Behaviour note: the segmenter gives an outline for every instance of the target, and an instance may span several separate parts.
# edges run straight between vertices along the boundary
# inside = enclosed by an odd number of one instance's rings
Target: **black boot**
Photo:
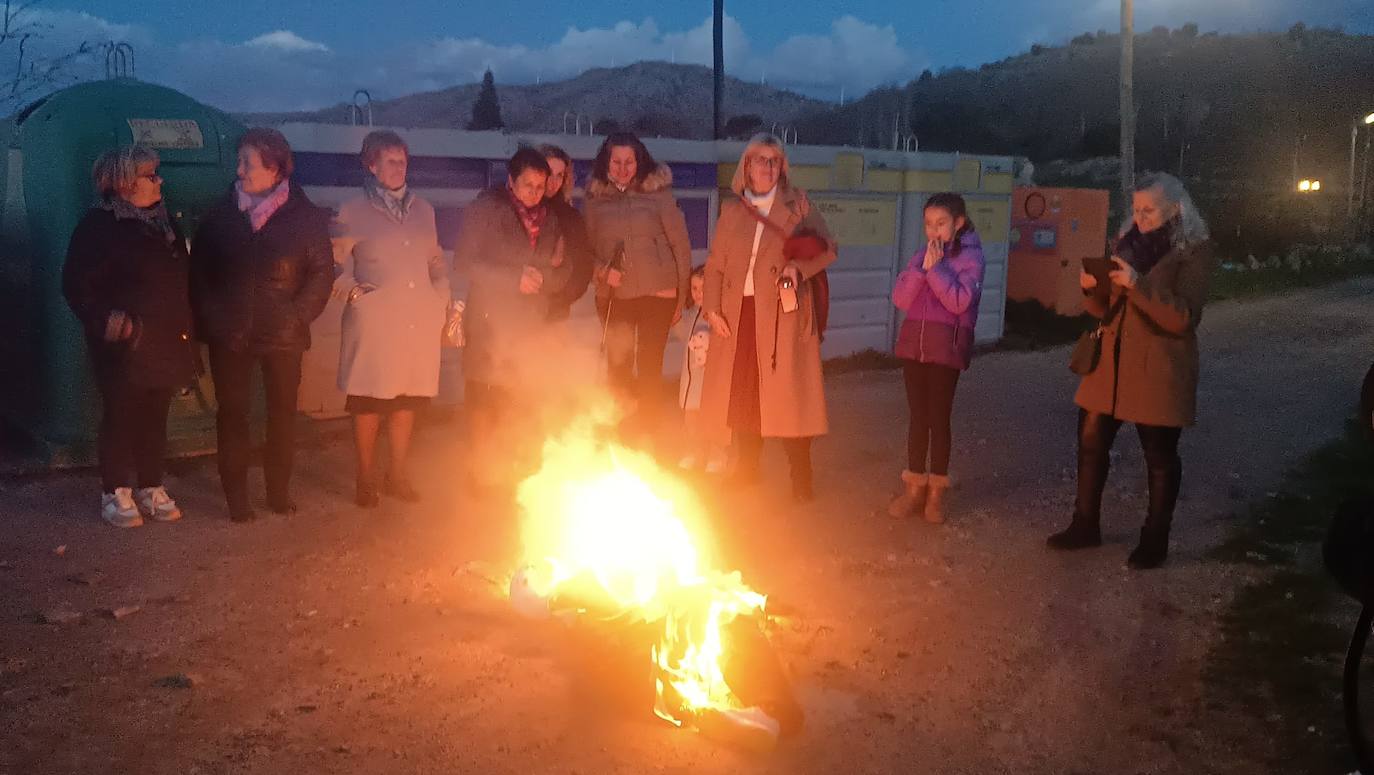
[[[1148,474],[1149,496],[1149,509],[1145,524],[1141,531],[1140,542],[1128,557],[1128,565],[1135,569],[1153,569],[1161,566],[1167,558],[1169,536],[1173,514],[1181,486],[1181,464],[1176,457],[1169,465],[1150,470]]]
[[[1082,518],[1076,511],[1068,528],[1048,536],[1047,545],[1051,548],[1058,550],[1073,550],[1100,547],[1102,543],[1099,521]]]
[[[1098,547],[1102,544],[1100,529],[1101,503],[1110,467],[1109,451],[1115,428],[1115,420],[1080,412],[1076,503],[1071,523],[1067,528],[1048,537],[1047,546],[1059,550],[1073,550]]]

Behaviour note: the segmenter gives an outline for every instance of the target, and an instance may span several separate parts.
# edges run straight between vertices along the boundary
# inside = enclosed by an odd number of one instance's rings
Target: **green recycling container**
[[[83,83],[51,94],[18,113],[0,132],[7,151],[0,172],[6,187],[0,210],[0,332],[0,407],[9,422],[39,442],[51,465],[92,461],[100,403],[90,372],[81,328],[61,294],[61,274],[69,241],[76,224],[95,200],[90,173],[93,162],[102,152],[137,141],[158,152],[168,210],[189,239],[204,212],[227,191],[235,176],[237,140],[245,128],[228,115],[169,88],[126,78]],[[169,446],[174,454],[213,449],[213,414],[207,379],[175,398],[169,419]]]

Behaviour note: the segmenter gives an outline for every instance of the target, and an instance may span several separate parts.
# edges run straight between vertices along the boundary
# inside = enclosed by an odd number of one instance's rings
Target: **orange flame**
[[[657,669],[655,714],[679,726],[693,713],[705,710],[742,710],[742,705],[727,683],[721,667],[729,645],[722,629],[737,617],[762,613],[767,598],[744,584],[738,572],[724,573],[714,569],[699,507],[691,491],[641,453],[596,441],[594,420],[587,419],[545,444],[542,469],[519,486],[518,499],[523,512],[522,538],[526,564],[520,577],[531,593],[557,609],[595,610],[609,616],[628,616],[663,625],[663,634],[649,655]]]

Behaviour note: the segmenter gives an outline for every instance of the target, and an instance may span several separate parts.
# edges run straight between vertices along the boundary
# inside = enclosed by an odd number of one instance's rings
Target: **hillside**
[[[1136,38],[1137,155],[1142,168],[1178,170],[1181,151],[1185,173],[1204,160],[1212,174],[1278,175],[1287,185],[1296,149],[1302,174],[1334,180],[1345,175],[1351,117],[1374,109],[1374,38],[1298,26],[1286,33],[1245,35],[1198,34],[1195,24],[1176,30],[1157,28]],[[847,106],[815,112],[797,122],[806,142],[891,146],[893,118],[902,110],[922,149],[1018,154],[1035,160],[1080,159],[1117,154],[1119,131],[1118,82],[1120,47],[1119,34],[1084,34],[1065,47],[1043,47],[973,70],[959,68],[923,75],[903,88],[880,89]]]
[[[1195,24],[1175,30],[1157,28],[1136,38],[1137,169],[1180,173],[1209,221],[1222,250],[1232,255],[1281,253],[1294,243],[1336,240],[1345,222],[1350,134],[1353,118],[1374,110],[1374,37],[1296,26],[1284,34],[1199,35]],[[1112,191],[1116,223],[1124,207],[1118,197],[1120,35],[1084,34],[1061,47],[1034,46],[1029,52],[971,70],[928,71],[904,87],[876,90],[855,103],[815,112],[795,122],[804,142],[891,147],[894,119],[917,137],[920,149],[1025,155],[1036,163],[1038,184],[1102,187]],[[1295,181],[1306,176],[1325,181],[1322,195],[1296,198]]]
[[[534,85],[506,85],[496,82],[503,118],[508,130],[527,132],[559,132],[563,130],[565,112],[576,112],[594,120],[599,134],[613,125],[651,135],[707,139],[712,131],[712,69],[695,65],[677,65],[660,62],[642,62],[623,67],[591,69],[570,80]],[[376,124],[407,127],[461,128],[468,122],[478,90],[477,82],[373,103],[373,119]],[[774,122],[790,122],[802,114],[824,109],[826,103],[770,87],[727,77],[723,106],[725,118],[751,114],[759,117],[764,127]],[[243,117],[250,122],[271,123],[293,120],[349,123],[349,106],[342,104],[319,111],[283,114],[256,114]]]

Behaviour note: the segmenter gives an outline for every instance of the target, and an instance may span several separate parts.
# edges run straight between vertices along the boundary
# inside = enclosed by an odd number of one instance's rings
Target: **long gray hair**
[[[1139,192],[1157,190],[1165,201],[1178,206],[1180,226],[1173,235],[1173,242],[1179,246],[1190,246],[1207,240],[1211,237],[1208,225],[1202,217],[1183,183],[1175,176],[1161,172],[1151,172],[1143,175],[1138,179],[1134,191]],[[1128,216],[1120,230],[1119,236],[1123,236],[1130,231],[1134,224],[1134,219]]]

